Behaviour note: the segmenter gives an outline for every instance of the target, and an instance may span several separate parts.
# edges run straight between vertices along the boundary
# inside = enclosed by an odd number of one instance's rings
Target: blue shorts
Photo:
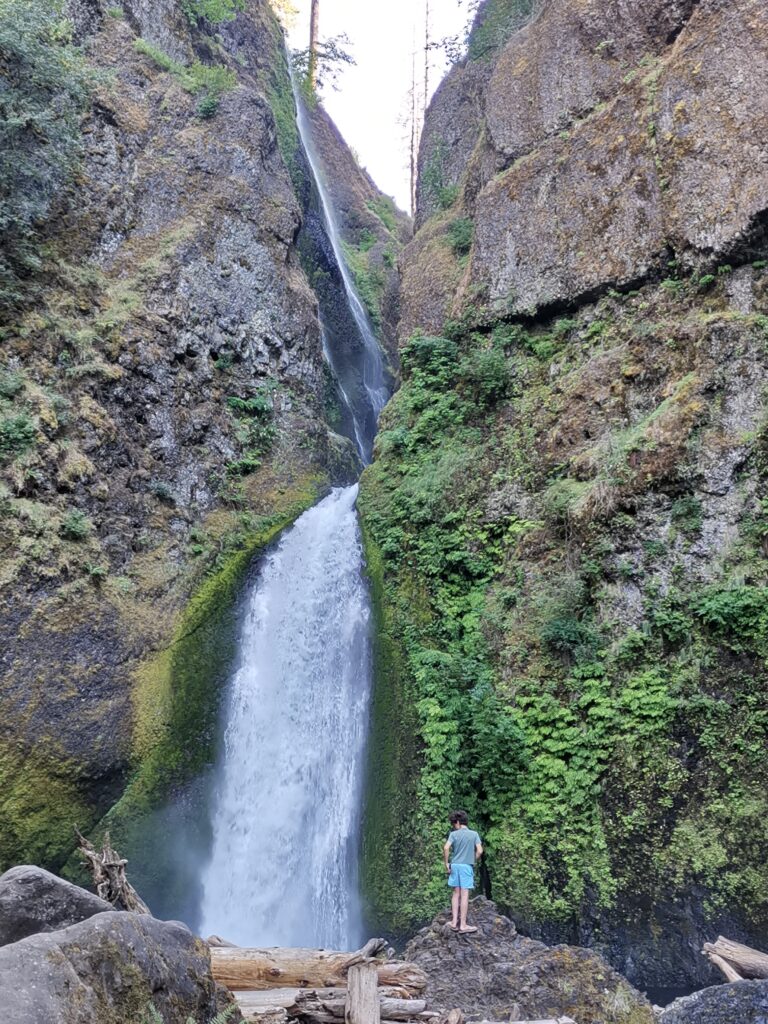
[[[452,864],[448,880],[448,885],[455,888],[470,889],[474,889],[474,875],[472,866],[465,864]]]

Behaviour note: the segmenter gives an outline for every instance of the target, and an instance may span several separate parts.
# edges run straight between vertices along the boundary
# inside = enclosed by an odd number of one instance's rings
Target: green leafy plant
[[[41,228],[73,182],[81,155],[80,120],[89,102],[92,79],[82,55],[71,41],[71,26],[63,19],[60,5],[42,0],[0,0],[0,66],[3,70],[3,88],[0,92],[0,307],[15,304],[30,294],[31,278],[42,266]]]
[[[87,515],[80,510],[74,509],[67,513],[63,518],[60,525],[59,531],[64,538],[75,541],[81,541],[87,538],[91,533],[93,529],[93,524]]]
[[[205,20],[215,25],[231,21],[246,8],[246,0],[182,0],[181,6],[187,18],[193,25],[201,20]]]
[[[222,65],[211,65],[196,61],[190,65],[182,65],[158,48],[139,37],[134,44],[136,50],[150,59],[161,69],[174,75],[186,91],[193,95],[201,95],[195,111],[203,120],[213,117],[218,110],[221,98],[224,94],[236,88],[238,83],[237,74],[233,70]]]
[[[24,412],[19,414],[0,419],[0,462],[10,461],[22,454],[34,445],[37,435],[37,428],[35,422]]]
[[[474,230],[474,226],[471,218],[458,218],[450,222],[447,231],[448,239],[452,249],[456,255],[461,256],[467,255],[471,249]]]

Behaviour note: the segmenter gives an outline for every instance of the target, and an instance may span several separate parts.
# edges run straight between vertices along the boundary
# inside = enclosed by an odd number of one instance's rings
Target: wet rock
[[[427,996],[431,1005],[443,1009],[461,1008],[470,1020],[532,1019],[569,1016],[583,1024],[651,1024],[654,1018],[650,1003],[593,951],[564,945],[551,948],[540,942],[521,936],[510,919],[500,914],[494,904],[481,896],[471,902],[469,922],[479,929],[475,934],[459,935],[450,928],[448,914],[438,915],[429,927],[419,932],[406,947],[405,957],[422,967],[428,976]],[[519,1013],[519,1017],[511,1018],[513,1012]]]
[[[43,869],[33,866],[17,866],[0,875],[0,946],[16,942],[31,935],[58,930],[113,909],[109,903],[86,890],[72,884]]]
[[[197,1022],[210,1020],[217,1012],[217,990],[211,973],[209,948],[182,924],[161,922],[146,915],[112,912],[99,914],[87,920],[58,931],[31,936],[0,949],[0,998],[4,1024],[40,1024],[51,1021],[84,1024],[107,1020],[115,1024],[137,1024],[151,1003],[159,1011],[165,1024],[184,1024],[190,1016]]]
[[[768,981],[762,980],[725,984],[705,989],[692,995],[675,1001],[663,1011],[659,1019],[661,1024],[763,1024],[768,1018]]]

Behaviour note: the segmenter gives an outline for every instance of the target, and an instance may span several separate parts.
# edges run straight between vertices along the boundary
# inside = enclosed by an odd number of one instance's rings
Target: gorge
[[[463,805],[486,840],[489,891],[525,934],[594,948],[636,986],[696,988],[715,980],[699,949],[720,932],[762,948],[768,943],[766,659],[768,655],[768,435],[765,384],[768,355],[768,13],[762,0],[541,0],[484,0],[461,58],[449,68],[425,115],[414,226],[375,188],[322,108],[291,82],[281,28],[266,0],[226,7],[219,22],[171,0],[72,1],[72,38],[39,37],[87,82],[72,115],[80,163],[35,222],[30,262],[22,266],[5,227],[0,355],[0,870],[26,860],[76,877],[72,824],[95,835],[108,827],[154,911],[246,942],[356,945],[365,930],[402,939],[433,918],[446,899],[438,855],[447,809]],[[38,32],[31,20],[0,39],[11,86],[26,96],[18,40]],[[265,859],[241,884],[255,847]],[[328,822],[340,845],[321,845]]]

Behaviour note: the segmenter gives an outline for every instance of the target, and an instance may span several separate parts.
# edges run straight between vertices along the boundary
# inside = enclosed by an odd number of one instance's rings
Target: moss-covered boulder
[[[108,912],[56,932],[30,936],[0,949],[0,1000],[5,1024],[40,1024],[45,1020],[73,1024],[131,1024],[152,1019],[150,1007],[154,1007],[165,1024],[186,1024],[189,1017],[202,1024],[213,1018],[217,1011],[217,990],[211,971],[209,947],[181,924],[162,922],[145,915]]]

